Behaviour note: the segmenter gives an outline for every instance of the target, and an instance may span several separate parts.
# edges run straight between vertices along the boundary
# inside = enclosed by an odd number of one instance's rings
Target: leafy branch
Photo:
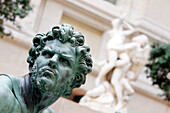
[[[149,63],[146,65],[147,69],[146,73],[148,74],[148,78],[151,78],[152,80],[152,84],[154,85],[158,85],[160,89],[164,92],[161,96],[162,96],[166,99],[164,100],[170,101],[170,44],[166,44],[164,43],[160,45],[159,44],[155,44],[153,45],[153,49],[151,50],[150,55]]]
[[[15,25],[16,25],[15,22],[15,21],[17,17],[22,18],[26,17],[28,14],[30,10],[32,10],[31,6],[30,5],[30,0],[0,0],[0,37],[3,37],[5,35],[10,35],[10,33],[5,33],[4,23],[7,21],[9,21],[13,23]]]

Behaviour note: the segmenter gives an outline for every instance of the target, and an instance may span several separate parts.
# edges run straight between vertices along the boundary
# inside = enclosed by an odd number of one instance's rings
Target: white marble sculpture
[[[117,52],[116,48],[120,48],[123,44],[126,37],[127,36],[133,33],[134,32],[134,28],[129,24],[125,21],[124,21],[122,17],[121,19],[117,18],[119,19],[114,19],[112,22],[112,24],[113,28],[108,32],[111,38],[108,42],[107,45],[106,49],[107,55],[107,59],[106,63],[102,67],[100,72],[95,82],[96,85],[99,85],[100,84],[102,79],[109,71],[115,67],[115,64],[118,57],[118,50]],[[123,28],[124,26],[127,27],[128,30],[124,30]]]
[[[128,101],[130,95],[134,93],[134,89],[132,87],[130,83],[131,81],[135,81],[138,77],[144,66],[148,58],[149,50],[149,42],[147,36],[143,35],[139,35],[133,38],[131,42],[125,44],[124,41],[126,36],[134,32],[134,28],[124,21],[120,19],[116,19],[112,21],[113,29],[109,32],[112,38],[108,41],[106,49],[107,51],[107,59],[103,66],[101,68],[99,74],[96,79],[95,82],[96,87],[94,89],[87,91],[86,95],[80,100],[80,104],[91,108],[95,110],[102,111],[108,113],[113,113],[116,111],[123,112],[121,113],[126,113],[127,111],[125,106],[127,101]],[[123,30],[123,25],[127,25],[125,26],[130,29],[127,30]]]

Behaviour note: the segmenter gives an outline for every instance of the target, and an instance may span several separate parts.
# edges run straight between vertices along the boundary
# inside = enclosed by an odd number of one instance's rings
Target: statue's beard
[[[33,85],[33,87],[38,88],[41,92],[46,93],[51,95],[52,94],[56,94],[55,89],[57,78],[58,77],[53,77],[57,75],[56,74],[52,69],[47,66],[41,67],[43,68],[38,69],[36,65],[34,65],[32,69],[31,77],[31,81]]]
[[[50,95],[58,95],[58,96],[63,94],[65,93],[69,93],[66,95],[70,96],[72,93],[72,89],[73,89],[71,85],[69,85],[72,81],[73,83],[73,79],[65,78],[65,80],[61,82],[58,77],[56,77],[55,81],[56,81],[55,83],[53,79],[52,81],[52,76],[60,76],[58,75],[60,74],[53,72],[55,71],[53,71],[47,66],[41,67],[43,68],[38,69],[36,64],[34,64],[32,69],[31,76],[31,80],[33,87],[37,88],[38,89],[45,94]]]

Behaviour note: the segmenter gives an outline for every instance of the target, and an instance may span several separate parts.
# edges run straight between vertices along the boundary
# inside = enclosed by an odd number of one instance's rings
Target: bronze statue
[[[79,32],[74,32],[74,28],[70,25],[66,24],[62,24],[54,27],[46,34],[42,33],[43,34],[37,34],[33,39],[33,45],[29,51],[29,55],[26,61],[29,63],[29,67],[30,73],[22,77],[16,77],[11,75],[1,74],[0,77],[0,113],[53,113],[55,112],[48,107],[53,103],[61,96],[67,97],[71,95],[73,88],[79,87],[84,84],[86,79],[86,75],[91,72],[92,66],[92,61],[90,53],[89,55],[90,48],[84,44],[84,36]]]

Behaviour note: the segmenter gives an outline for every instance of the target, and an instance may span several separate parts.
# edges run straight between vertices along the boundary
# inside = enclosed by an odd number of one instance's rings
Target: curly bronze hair
[[[44,34],[45,33],[39,34],[37,34],[33,39],[33,44],[30,49],[29,51],[29,55],[27,59],[27,61],[29,64],[29,70],[31,71],[36,59],[40,54],[42,50],[48,42],[54,40],[58,40],[62,43],[70,43],[72,47],[75,47],[76,53],[76,67],[77,65],[75,72],[74,71],[75,78],[72,85],[72,88],[79,87],[83,84],[85,83],[86,77],[87,74],[92,71],[92,61],[90,53],[89,55],[90,49],[87,45],[84,45],[84,36],[79,32],[74,32],[74,28],[71,25],[67,24],[63,24],[53,27],[48,33]]]

